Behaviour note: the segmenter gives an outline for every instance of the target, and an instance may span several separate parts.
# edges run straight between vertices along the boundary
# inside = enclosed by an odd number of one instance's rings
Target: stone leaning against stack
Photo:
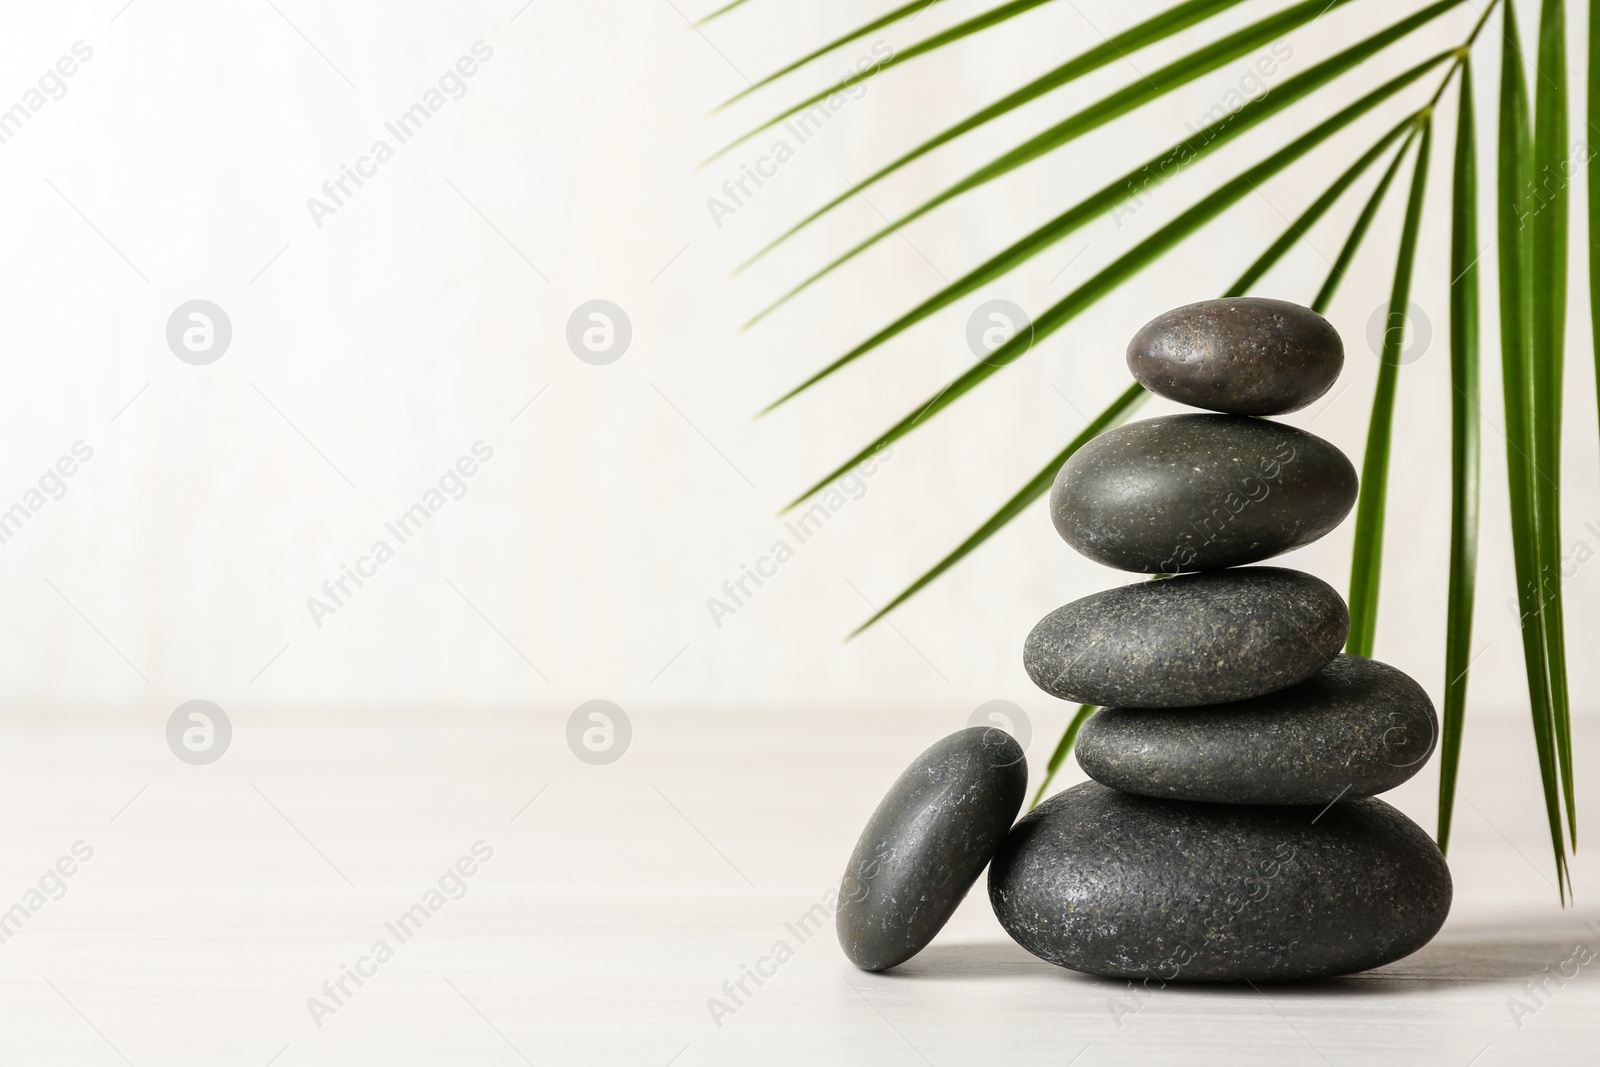
[[[1028,635],[1023,662],[1034,682],[1053,696],[1101,707],[1079,733],[1076,757],[1093,781],[1062,791],[1011,827],[1026,785],[1026,765],[1014,740],[980,728],[951,735],[918,758],[885,797],[862,836],[841,887],[838,935],[852,961],[872,971],[903,962],[931,941],[989,860],[989,896],[1000,923],[1024,948],[1052,963],[1097,975],[1160,980],[1280,980],[1340,975],[1398,960],[1431,940],[1448,914],[1452,884],[1442,856],[1423,830],[1374,795],[1407,781],[1430,756],[1437,731],[1433,707],[1420,686],[1392,666],[1340,653],[1349,629],[1348,609],[1334,589],[1308,573],[1250,565],[1321,538],[1345,518],[1357,495],[1356,471],[1338,449],[1312,434],[1254,417],[1300,410],[1328,391],[1343,366],[1343,346],[1330,324],[1307,308],[1279,301],[1242,298],[1202,302],[1160,316],[1135,336],[1127,356],[1134,377],[1157,395],[1217,412],[1145,420],[1101,435],[1066,461],[1051,493],[1051,516],[1065,541],[1103,565],[1168,577],[1095,593],[1052,612]]]

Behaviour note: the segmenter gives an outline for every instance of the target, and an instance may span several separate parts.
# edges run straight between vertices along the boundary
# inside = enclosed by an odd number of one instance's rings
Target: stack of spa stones
[[[1343,366],[1343,345],[1330,323],[1304,306],[1244,297],[1192,304],[1160,316],[1137,334],[1127,350],[1131,372],[1151,393],[1214,412],[1153,418],[1100,435],[1066,461],[1050,495],[1052,520],[1065,541],[1098,563],[1159,576],[1085,597],[1050,613],[1027,636],[1023,663],[1034,682],[1054,697],[1100,707],[1078,735],[1077,759],[1092,781],[1058,793],[1011,828],[1021,755],[981,728],[947,738],[911,767],[875,815],[846,875],[839,914],[841,940],[858,966],[893,966],[925,945],[990,859],[989,896],[1000,923],[1025,949],[1054,964],[1098,975],[1163,981],[1296,979],[1352,973],[1401,958],[1431,940],[1448,914],[1452,885],[1443,857],[1423,830],[1375,795],[1410,779],[1432,752],[1438,720],[1422,687],[1391,666],[1340,653],[1349,629],[1348,609],[1334,588],[1306,572],[1250,565],[1315,541],[1342,522],[1357,497],[1357,473],[1339,449],[1310,433],[1260,418],[1300,410],[1328,392]],[[924,914],[944,909],[937,926],[908,940],[899,917],[914,899]],[[957,869],[966,880],[952,900],[929,873]],[[965,773],[950,774],[951,753],[925,764],[942,747],[965,750]],[[902,952],[853,952],[847,933],[875,948],[887,937]]]

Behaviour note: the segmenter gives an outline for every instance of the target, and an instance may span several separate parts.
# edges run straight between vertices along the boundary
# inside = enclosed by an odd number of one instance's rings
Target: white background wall
[[[1174,142],[1248,71],[1245,59],[913,225],[745,334],[738,325],[849,242],[1077,106],[1270,9],[1258,2],[1044,99],[873,189],[743,275],[728,272],[790,223],[900,151],[1135,18],[1126,4],[1051,3],[974,43],[908,65],[850,102],[734,215],[714,220],[706,202],[774,139],[765,135],[700,171],[694,164],[804,90],[824,86],[881,41],[899,49],[986,6],[947,0],[716,116],[705,113],[751,80],[889,4],[754,2],[695,33],[682,0],[420,3],[106,1],[6,6],[0,17],[0,106],[9,106],[80,39],[94,55],[0,151],[4,204],[0,506],[10,504],[79,439],[94,456],[0,551],[0,687],[7,715],[109,714],[161,724],[177,702],[204,696],[241,718],[344,712],[380,720],[401,709],[561,711],[602,696],[644,716],[685,708],[924,708],[929,739],[990,697],[1017,700],[1051,738],[1069,709],[1033,690],[1019,666],[1022,637],[1053,606],[1130,578],[1079,558],[1055,537],[1042,504],[890,620],[848,644],[844,634],[969,532],[1126,383],[1125,339],[1162,309],[1217,294],[1341,166],[1403,112],[1393,105],[1277,181],[903,443],[846,508],[737,614],[714,626],[705,601],[783,534],[776,510],[812,480],[971,364],[965,320],[981,298],[1004,297],[1038,312],[1223,179],[1402,64],[1462,39],[1478,13],[1471,5],[1162,190],[1131,219],[1103,219],[770,417],[750,416],[896,313],[1111,177]],[[1435,325],[1433,346],[1401,376],[1378,652],[1441,695],[1448,499],[1447,216],[1452,90],[1443,106],[1414,297]],[[1472,714],[1526,715],[1513,611],[1492,299],[1487,305],[1484,551]],[[1329,438],[1359,462],[1376,359],[1363,338],[1369,317],[1386,299],[1408,167],[1329,316],[1347,340],[1347,390],[1290,420]],[[338,613],[315,626],[305,602],[480,439],[494,459]],[[1565,541],[1600,548],[1594,399],[1582,268],[1574,264]],[[314,223],[307,202],[480,39],[494,56],[338,213]],[[215,300],[232,318],[232,348],[208,367],[178,361],[163,337],[169,313],[191,298]],[[597,296],[627,309],[632,346],[611,366],[581,363],[563,342],[571,310]],[[1257,290],[1309,301],[1372,178]],[[1600,567],[1581,567],[1567,586],[1577,710],[1592,711]],[[1355,2],[1290,37],[1286,78],[1398,13]],[[1283,561],[1348,585],[1351,525]],[[1497,45],[1479,46],[1480,113],[1489,136]]]

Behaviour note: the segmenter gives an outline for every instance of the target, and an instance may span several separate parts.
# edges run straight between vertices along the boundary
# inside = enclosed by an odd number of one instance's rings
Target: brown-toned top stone
[[[1126,352],[1131,374],[1150,391],[1181,403],[1230,414],[1271,415],[1301,410],[1326,393],[1340,374],[1344,360],[1342,340],[1329,322],[1310,308],[1284,301],[1252,297],[1213,299],[1176,308],[1157,317],[1136,333]]]

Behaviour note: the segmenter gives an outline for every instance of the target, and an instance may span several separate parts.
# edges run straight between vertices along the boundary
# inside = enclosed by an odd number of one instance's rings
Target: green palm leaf
[[[1480,456],[1479,423],[1479,328],[1477,264],[1478,255],[1475,115],[1470,59],[1462,64],[1452,192],[1452,209],[1450,314],[1452,443],[1452,502],[1444,694],[1440,758],[1438,841],[1441,852],[1448,849],[1460,755],[1470,663],[1478,545]]]
[[[1072,116],[994,160],[876,232],[813,274],[746,324],[751,325],[845,263],[934,208],[1026,164],[1119,117],[1182,84],[1274,38],[1286,28],[1282,21],[1309,21],[1325,9],[1326,0],[1309,0],[1179,61]],[[1463,0],[1442,0],[1288,81],[1246,107],[1207,126],[1182,144],[1197,155],[1219,146],[1225,132],[1229,138],[1304,97],[1439,15],[1459,5]],[[1111,199],[1112,204],[1137,197],[1140,189],[1159,183],[1193,160],[1185,157],[1175,161],[1170,152],[1127,176]]]
[[[1233,296],[1246,294],[1275,262],[1295,244],[1304,239],[1307,232],[1403,132],[1416,129],[1416,117],[1408,116],[1384,135],[1322,193],[1244,273],[1225,295]],[[1389,181],[1405,149],[1403,144],[1394,163],[1383,179],[1384,186]]]
[[[791,508],[816,493],[881,447],[898,440],[989,377],[1023,355],[1034,341],[1047,337],[1289,165],[1451,56],[1451,51],[1431,58],[1379,86],[1199,201],[1036,318],[1031,335],[1019,334],[947,385],[931,399],[884,432],[878,439],[820,480],[790,504]]]
[[[1566,101],[1564,0],[1545,0],[1541,11],[1535,103],[1534,173],[1537,177],[1527,230],[1536,253],[1530,256],[1532,345],[1529,355],[1533,377],[1533,492],[1539,541],[1543,607],[1539,615],[1547,669],[1551,724],[1565,801],[1570,841],[1576,846],[1576,822],[1561,580],[1544,581],[1561,570],[1560,470],[1567,270],[1568,197],[1566,189],[1569,151]]]
[[[749,0],[732,0],[723,6],[715,10],[691,24],[690,29],[698,28],[743,5]]]
[[[1587,190],[1589,253],[1589,279],[1591,326],[1591,343],[1594,353],[1597,390],[1600,389],[1600,181],[1589,178],[1586,182]],[[1600,123],[1600,0],[1591,0],[1588,19],[1589,35],[1587,55],[1587,120],[1592,130]]]
[[[772,410],[930,315],[1036,255],[1110,210],[1208,155],[1353,68],[1427,21],[1460,0],[1445,0],[1328,59],[1282,85],[1276,91],[1246,104],[1240,111],[1206,127],[1120,177],[932,295],[770,404],[764,411]],[[830,270],[830,265],[745,325],[751,325]]]
[[[744,269],[800,230],[846,200],[928,152],[1019,107],[1125,56],[1166,38],[1241,2],[1241,0],[1190,0],[1114,36],[1034,80],[914,148],[803,218],[741,265],[736,271]],[[815,96],[766,124],[765,129],[827,95]],[[911,58],[913,49],[906,49],[877,70]]]
[[[1082,705],[1076,712],[1066,728],[1048,763],[1044,777],[1029,806],[1030,810],[1038,805],[1071,749],[1082,726],[1098,708],[1091,705]]]
[[[1149,394],[1136,382],[1091,421],[1085,430],[1046,463],[1044,467],[975,532],[848,636],[853,638],[910,598],[982,544],[1048,491],[1060,466],[1079,448],[1089,440],[1125,420]],[[1414,117],[1408,117],[1386,133],[1331,185],[1222,295],[1243,296],[1305,233],[1402,132],[1415,127]]]
[[[1361,657],[1371,657],[1374,642],[1381,569],[1394,406],[1402,346],[1409,317],[1409,293],[1425,194],[1431,142],[1431,116],[1421,122],[1419,143],[1388,308],[1377,384],[1375,390],[1358,496],[1349,605],[1351,624],[1346,650]]]
[[[1414,118],[1406,120],[1411,130],[1357,217],[1326,278],[1310,306],[1319,313],[1326,313],[1333,299],[1388,192],[1416,132],[1416,123]]]
[[[1600,385],[1600,182],[1589,176],[1586,181],[1588,193],[1589,273],[1591,308],[1591,344],[1594,349],[1597,385]],[[1588,20],[1589,38],[1587,76],[1587,116],[1591,130],[1600,119],[1600,0],[1591,0]],[[1568,762],[1568,782],[1572,778]],[[1575,817],[1572,821],[1575,834]]]
[[[1049,489],[1059,468],[1072,454],[1099,434],[1123,422],[1149,394],[1137,383],[1130,387],[1092,421],[1058,453],[984,524],[953,551],[848,635],[854,637],[886,615],[938,577],[1007,524]]]
[[[1542,551],[1534,500],[1534,402],[1531,239],[1522,221],[1528,210],[1527,194],[1533,154],[1521,51],[1513,3],[1505,0],[1498,127],[1497,216],[1502,361],[1513,552],[1521,611],[1521,631],[1537,755],[1562,900],[1570,880],[1566,867],[1558,767],[1548,683],[1549,671],[1540,614],[1544,606],[1540,571]]]
[[[913,0],[878,18],[872,20],[814,50],[754,83],[747,89],[719,106],[716,111],[748,94],[775,81],[809,63],[851,42],[908,17],[915,16],[933,5],[938,0]],[[737,2],[714,13],[701,22],[707,21],[737,6]],[[715,158],[726,152],[726,148],[710,158]]]
[[[963,38],[1002,23],[1052,0],[1013,0],[958,24],[898,52],[867,69],[856,72],[794,105],[720,149],[704,162],[709,162],[724,155],[731,149],[799,112],[881,73],[892,67],[929,53]],[[713,110],[713,115],[786,74],[788,69],[775,73],[741,91]],[[1214,4],[1220,0],[1208,0]]]

